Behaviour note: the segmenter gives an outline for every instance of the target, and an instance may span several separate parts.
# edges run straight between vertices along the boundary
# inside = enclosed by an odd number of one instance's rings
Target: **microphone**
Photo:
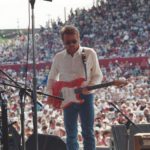
[[[34,8],[35,0],[30,0],[31,5],[32,9]]]

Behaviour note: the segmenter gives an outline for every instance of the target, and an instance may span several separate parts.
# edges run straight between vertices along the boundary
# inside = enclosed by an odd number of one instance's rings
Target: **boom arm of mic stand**
[[[124,116],[125,117],[127,121],[127,126],[126,124],[127,128],[128,129],[130,125],[131,124],[140,131],[140,128],[135,125],[135,123],[131,122],[133,121],[129,119],[121,110],[117,107],[116,106],[114,103],[110,102],[108,103],[113,106],[116,110],[122,114],[122,116]]]
[[[27,91],[25,91],[25,94],[32,98],[31,94],[29,92],[33,92],[33,90],[29,88],[22,88],[23,87],[17,86],[17,85],[12,85],[4,82],[0,82],[1,85],[6,85],[6,86],[14,87],[19,89],[27,90]],[[53,98],[59,99],[58,100],[63,101],[64,99],[62,97],[55,96],[38,91],[37,91],[37,94],[39,94],[39,95],[49,96]],[[5,91],[2,91],[2,92],[5,92]],[[27,91],[29,91],[27,92]]]
[[[21,86],[15,81],[6,73],[2,70],[0,68],[0,72],[5,75],[5,76],[9,78],[9,80],[13,82],[13,83],[21,88]]]

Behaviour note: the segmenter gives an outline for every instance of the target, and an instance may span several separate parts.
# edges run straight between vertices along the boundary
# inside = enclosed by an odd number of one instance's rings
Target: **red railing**
[[[149,66],[148,61],[148,57],[132,57],[128,58],[117,58],[107,59],[103,59],[99,60],[100,66],[109,67],[107,66],[111,63],[114,63],[118,61],[119,65],[121,63],[132,63],[134,65],[138,64],[136,63],[141,64],[139,65],[143,68],[147,68]],[[22,70],[20,69],[25,69],[26,65],[24,64],[9,64],[5,65],[0,65],[0,69],[5,70],[3,69],[9,70],[7,69],[12,69],[18,71]],[[36,68],[37,70],[44,69],[46,67],[50,68],[51,64],[51,62],[42,62],[37,64],[36,63]],[[29,70],[32,69],[32,64],[29,64],[28,66]]]

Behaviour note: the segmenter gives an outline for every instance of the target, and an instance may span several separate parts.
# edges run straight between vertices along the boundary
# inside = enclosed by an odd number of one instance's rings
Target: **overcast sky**
[[[45,26],[45,22],[49,19],[49,20],[54,19],[56,20],[57,17],[60,17],[63,21],[64,19],[64,9],[66,6],[66,11],[67,15],[69,13],[71,8],[73,8],[73,10],[79,7],[80,8],[90,8],[95,2],[95,0],[54,0],[51,2],[46,1],[42,0],[36,0],[35,3],[34,16],[35,14],[35,27],[39,27],[41,25]],[[28,12],[29,0],[1,0],[0,5],[0,29],[4,29],[21,28],[27,28],[28,26]]]

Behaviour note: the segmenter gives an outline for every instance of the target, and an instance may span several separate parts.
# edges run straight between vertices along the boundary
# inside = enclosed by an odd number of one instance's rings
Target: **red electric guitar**
[[[80,98],[80,94],[81,94],[83,89],[86,88],[88,91],[96,89],[110,86],[114,85],[115,86],[121,87],[128,84],[127,83],[126,81],[117,80],[110,82],[94,85],[93,86],[81,87],[81,86],[85,80],[83,79],[85,78],[79,78],[69,82],[60,81],[56,81],[53,86],[52,89],[52,93],[54,97],[54,98],[53,98],[49,96],[47,102],[48,103],[50,103],[55,107],[58,108],[65,108],[72,104],[73,103],[78,103],[80,104],[84,102],[85,101]],[[55,98],[56,97],[60,97],[59,99]],[[53,100],[53,103],[50,102]]]

